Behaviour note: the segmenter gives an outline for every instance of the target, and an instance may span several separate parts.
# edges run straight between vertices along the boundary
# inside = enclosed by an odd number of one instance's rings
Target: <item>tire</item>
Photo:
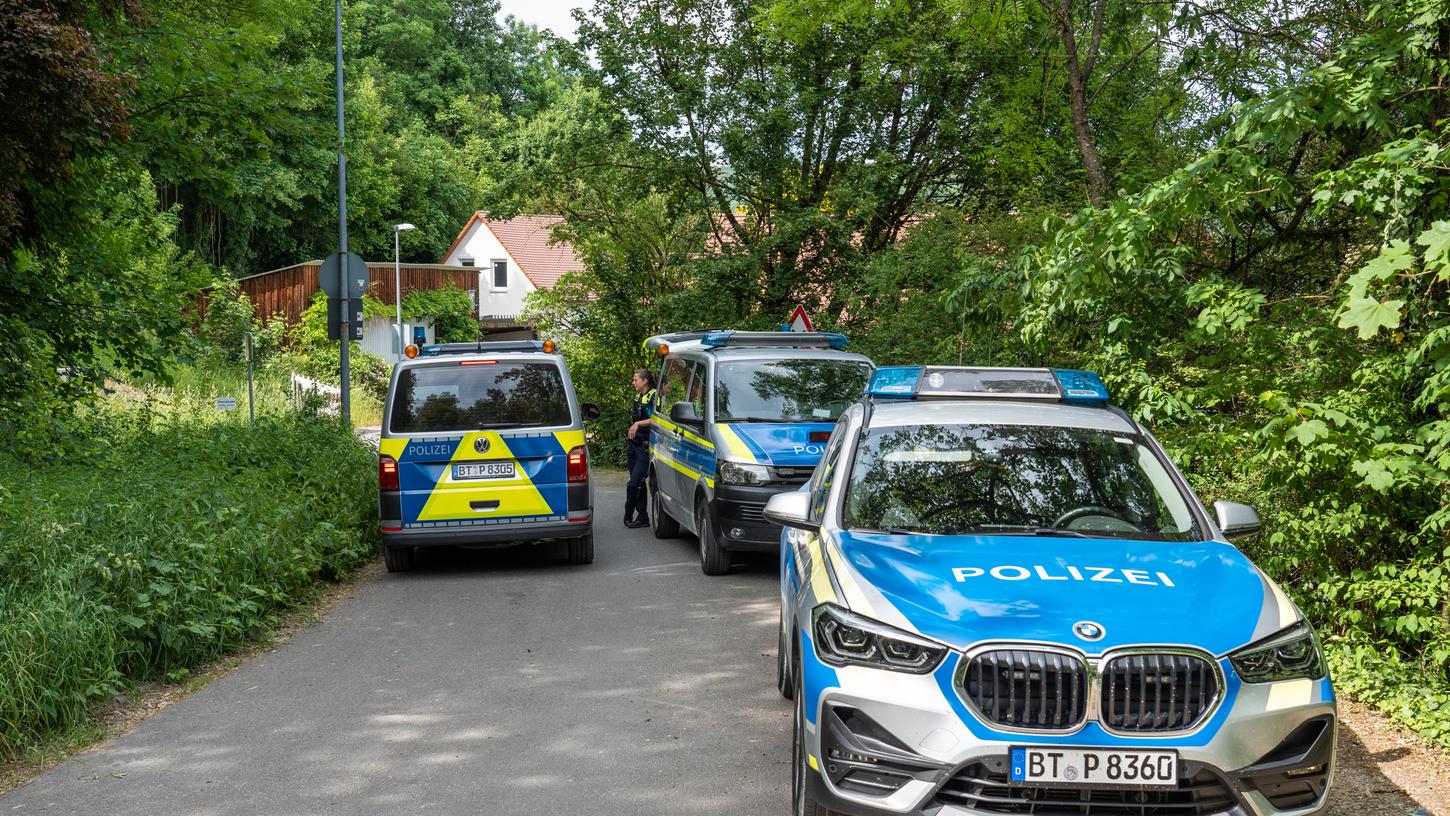
[[[788,700],[794,699],[795,695],[794,680],[787,670],[787,665],[786,655],[788,650],[783,625],[778,635],[777,674],[777,686],[782,697]],[[782,610],[782,623],[785,614]]]
[[[384,544],[384,561],[388,572],[393,573],[406,572],[412,570],[415,560],[415,548],[410,545],[390,545]]]
[[[813,799],[810,792],[807,775],[812,772],[809,768],[805,750],[805,723],[803,699],[805,694],[797,692],[794,710],[792,736],[792,816],[837,816]]]
[[[594,559],[594,542],[592,531],[584,536],[567,540],[567,562],[572,565],[584,565],[591,564]]]
[[[666,512],[659,497],[658,489],[650,490],[650,520],[652,532],[657,539],[668,539],[677,538],[680,534],[680,524]]]
[[[721,545],[711,520],[708,504],[702,497],[697,503],[695,511],[702,571],[705,575],[714,576],[729,574],[731,564],[728,551]]]

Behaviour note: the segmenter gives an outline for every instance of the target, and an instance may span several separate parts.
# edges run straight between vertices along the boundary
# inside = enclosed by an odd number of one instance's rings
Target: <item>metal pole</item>
[[[348,251],[346,196],[346,174],[343,75],[343,52],[341,0],[335,0],[336,65],[335,70],[336,82],[338,145],[339,231],[340,251],[345,256]],[[349,348],[350,340],[349,289],[347,277],[348,265],[343,257],[338,265],[340,303],[340,377],[341,381],[340,408],[341,420],[345,428],[350,428],[350,395]]]
[[[397,345],[397,353],[399,362],[403,359],[404,350],[403,335],[403,328],[401,318],[401,294],[400,271],[399,235],[400,231],[395,225],[394,229],[395,243],[395,290]]]
[[[254,366],[253,362],[254,356],[254,351],[253,336],[251,332],[246,333],[246,354],[248,370],[248,396],[249,418],[249,428],[254,427],[255,412],[254,411]]]

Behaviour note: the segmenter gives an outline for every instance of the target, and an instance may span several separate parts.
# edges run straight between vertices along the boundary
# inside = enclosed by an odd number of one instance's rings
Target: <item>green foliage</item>
[[[402,309],[405,317],[433,317],[435,321],[435,336],[438,342],[464,342],[477,339],[478,325],[472,316],[473,304],[469,293],[450,284],[442,289],[412,291],[403,298]]]
[[[93,437],[105,441],[62,460],[33,467],[7,458],[4,472],[28,474],[0,485],[0,756],[9,758],[45,733],[80,720],[90,707],[134,681],[176,674],[266,633],[280,611],[304,598],[318,580],[333,580],[365,561],[376,549],[375,489],[369,449],[329,420],[288,413],[262,413],[254,430],[246,427],[245,412],[220,416],[205,402],[189,403],[174,395],[141,405],[110,408],[88,415]]]
[[[170,243],[175,217],[159,209],[150,175],[129,165],[108,161],[85,163],[94,205],[79,211],[65,228],[36,243],[21,244],[0,278],[0,361],[0,447],[42,458],[72,436],[64,424],[77,405],[92,398],[111,376],[162,372],[171,353],[190,344],[185,313],[199,291],[206,271]],[[76,194],[77,180],[59,180],[48,193],[60,198]]]
[[[1051,240],[1020,258],[1025,281],[1022,335],[1038,353],[1063,362],[1102,368],[1111,388],[1134,414],[1153,422],[1199,489],[1257,503],[1268,531],[1250,550],[1319,626],[1345,691],[1382,706],[1426,737],[1450,747],[1450,486],[1450,316],[1444,308],[1450,179],[1445,173],[1444,31],[1450,30],[1450,10],[1438,2],[1373,6],[1372,25],[1327,63],[1237,111],[1234,127],[1213,147],[1141,192],[1045,225]]]

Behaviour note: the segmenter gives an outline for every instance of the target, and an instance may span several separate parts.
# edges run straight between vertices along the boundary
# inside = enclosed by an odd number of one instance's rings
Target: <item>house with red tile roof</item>
[[[526,295],[535,290],[552,288],[564,274],[583,270],[584,266],[569,244],[553,241],[552,229],[563,221],[559,216],[523,215],[510,219],[491,218],[485,211],[474,212],[440,262],[444,266],[479,267],[478,310],[480,319],[492,338],[503,339],[499,333],[511,327],[525,328],[519,321]]]

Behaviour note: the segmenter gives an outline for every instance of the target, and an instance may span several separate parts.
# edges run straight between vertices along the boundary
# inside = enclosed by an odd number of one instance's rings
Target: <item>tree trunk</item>
[[[1054,12],[1063,39],[1068,79],[1071,114],[1078,148],[1087,176],[1089,199],[1094,207],[1104,207],[1108,192],[1108,186],[1090,124],[1088,109],[1089,105],[1086,87],[1090,79],[1100,36],[1101,24],[1095,21],[1101,19],[1104,0],[1100,0],[1095,18],[1094,35],[1090,53],[1080,57],[1073,29],[1072,0],[1061,0]]]

